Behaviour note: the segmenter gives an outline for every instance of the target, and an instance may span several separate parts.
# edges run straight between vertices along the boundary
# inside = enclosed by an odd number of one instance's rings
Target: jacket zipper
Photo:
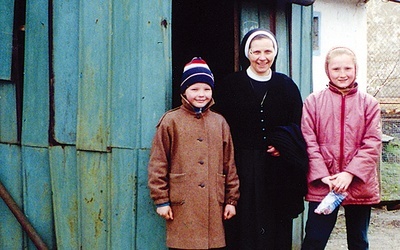
[[[344,95],[342,95],[341,115],[340,134],[340,146],[339,171],[342,172],[343,170],[344,152],[344,128],[345,112],[346,100],[346,96]]]

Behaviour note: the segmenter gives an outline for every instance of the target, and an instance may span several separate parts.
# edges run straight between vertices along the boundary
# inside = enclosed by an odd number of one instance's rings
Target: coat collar
[[[328,88],[333,92],[344,96],[347,95],[351,95],[355,94],[358,90],[358,84],[359,83],[355,82],[352,88],[349,89],[344,92],[331,83],[329,83]]]
[[[208,112],[211,106],[215,104],[214,99],[210,99],[212,100],[204,107],[200,109],[195,107],[189,103],[189,102],[182,94],[181,96],[181,101],[182,103],[181,108],[187,112],[188,112],[193,115],[197,118],[201,118],[204,113]]]

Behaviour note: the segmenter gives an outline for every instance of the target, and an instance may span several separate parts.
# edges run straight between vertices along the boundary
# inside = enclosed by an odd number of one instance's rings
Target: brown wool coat
[[[170,201],[174,219],[167,221],[167,246],[171,248],[198,249],[220,248],[225,246],[225,240],[223,224],[223,209],[225,204],[236,204],[239,197],[239,181],[234,160],[234,151],[229,126],[222,116],[208,109],[201,114],[196,116],[189,104],[184,101],[182,105],[178,108],[167,112],[160,120],[153,141],[148,169],[148,183],[151,197],[157,205]]]

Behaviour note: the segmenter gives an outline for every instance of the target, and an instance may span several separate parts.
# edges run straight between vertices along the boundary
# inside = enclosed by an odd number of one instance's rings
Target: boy
[[[156,133],[154,137],[148,169],[150,194],[156,205],[158,214],[167,220],[167,244],[168,248],[193,249],[202,249],[221,248],[225,246],[225,239],[223,221],[232,218],[236,213],[236,206],[239,195],[239,181],[234,160],[234,151],[229,126],[223,117],[209,109],[213,104],[212,93],[214,86],[214,78],[206,62],[198,57],[194,57],[184,68],[181,85],[182,106],[165,113],[158,123]]]

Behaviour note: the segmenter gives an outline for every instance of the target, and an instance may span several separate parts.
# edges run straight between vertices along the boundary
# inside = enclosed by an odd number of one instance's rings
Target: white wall
[[[320,13],[320,55],[313,55],[313,91],[317,91],[325,88],[328,83],[328,79],[325,73],[325,57],[327,53],[332,47],[339,46],[345,46],[351,48],[356,54],[358,63],[357,78],[357,82],[359,83],[360,89],[365,91],[367,80],[367,17],[366,4],[362,3],[364,1],[354,0],[316,0],[313,6],[313,10]]]

